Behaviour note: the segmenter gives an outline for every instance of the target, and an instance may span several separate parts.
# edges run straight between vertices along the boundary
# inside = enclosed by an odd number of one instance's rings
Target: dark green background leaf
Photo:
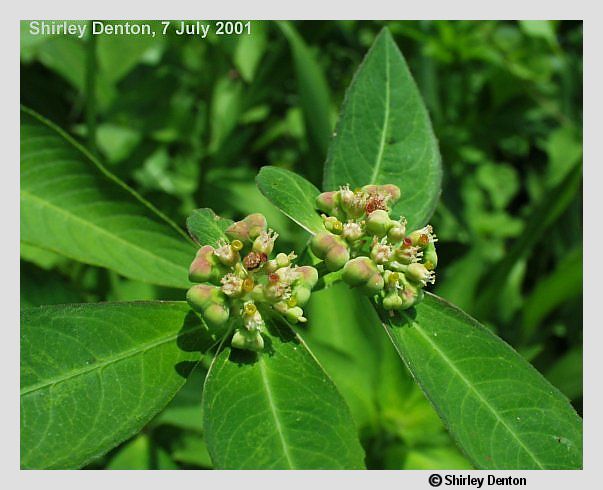
[[[204,386],[203,403],[205,437],[212,460],[217,469],[359,469],[363,467],[363,451],[357,439],[356,428],[348,408],[333,384],[308,350],[285,326],[279,330],[274,326],[274,335],[269,336],[270,345],[267,351],[256,358],[255,354],[227,349],[223,350],[212,363]]]
[[[186,377],[208,347],[211,340],[206,328],[184,302],[137,302],[48,306],[23,310],[21,314],[21,467],[26,468],[76,468],[99,456],[137,432],[168,403],[185,381]]]
[[[130,189],[110,174],[88,153],[65,133],[44,118],[27,109],[21,110],[21,240],[83,262],[112,269],[127,277],[155,284],[184,288],[188,286],[187,267],[194,255],[194,248],[186,239],[186,235],[175,227]]]
[[[428,116],[419,92],[403,57],[388,30],[384,29],[375,40],[347,91],[340,117],[329,151],[324,174],[324,190],[332,190],[347,183],[353,188],[369,184],[397,184],[401,190],[401,199],[394,208],[394,212],[407,217],[411,229],[423,225],[433,213],[440,193],[441,171],[439,149]]]
[[[440,415],[451,434],[478,469],[579,469],[582,465],[582,422],[566,398],[507,344],[460,310],[435,296],[428,294],[416,308],[416,319],[406,313],[404,321],[386,320],[385,328],[401,357]]]

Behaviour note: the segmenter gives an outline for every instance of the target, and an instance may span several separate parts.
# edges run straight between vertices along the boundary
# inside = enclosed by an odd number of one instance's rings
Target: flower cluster
[[[235,321],[236,329],[231,342],[233,347],[250,350],[259,351],[263,349],[264,343],[261,333],[266,326],[258,306],[264,305],[283,315],[291,323],[306,322],[302,308],[309,299],[311,290],[318,280],[318,272],[311,266],[295,266],[292,262],[296,257],[293,251],[289,254],[280,253],[270,259],[278,234],[268,229],[265,217],[260,214],[253,214],[230,226],[225,232],[229,240],[220,241],[215,248],[207,244],[200,248],[189,269],[190,282],[210,284],[197,284],[187,291],[187,300],[192,308],[202,314],[205,320],[213,326],[223,325],[230,319]]]
[[[324,192],[317,197],[315,206],[323,212],[322,217],[326,231],[318,233],[311,240],[311,248],[315,255],[323,260],[328,270],[335,271],[342,269],[342,277],[344,281],[370,295],[378,295],[384,308],[388,310],[403,310],[411,307],[422,299],[424,286],[435,281],[435,270],[437,263],[435,244],[437,240],[430,225],[407,234],[405,217],[395,220],[389,217],[390,208],[400,197],[400,189],[394,185],[368,185],[354,191],[347,186],[341,187],[338,191]]]

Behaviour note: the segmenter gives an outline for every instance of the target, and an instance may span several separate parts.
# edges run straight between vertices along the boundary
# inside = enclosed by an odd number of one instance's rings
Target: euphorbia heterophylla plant
[[[574,469],[582,466],[582,423],[566,398],[505,342],[451,304],[423,290],[435,279],[437,240],[428,222],[440,195],[441,169],[437,142],[424,106],[403,58],[387,30],[376,39],[349,88],[329,149],[324,175],[324,193],[295,172],[265,166],[256,177],[261,193],[310,235],[293,250],[278,251],[277,234],[255,210],[236,224],[206,208],[193,211],[187,222],[189,236],[99,164],[93,156],[52,123],[26,108],[22,109],[21,239],[85,263],[108,268],[126,277],[184,290],[188,301],[170,301],[61,305],[22,310],[21,324],[21,463],[24,468],[80,468],[141,430],[174,396],[203,356],[214,356],[203,386],[203,434],[215,469],[364,469],[365,455],[348,403],[303,339],[313,322],[308,307],[315,292],[341,282],[350,298],[360,292],[368,297],[365,307],[376,312],[371,329],[387,337],[458,445],[477,469]],[[341,348],[354,349],[342,339]]]

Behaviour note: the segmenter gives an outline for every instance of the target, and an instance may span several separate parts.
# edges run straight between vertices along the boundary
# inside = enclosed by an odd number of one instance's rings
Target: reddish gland
[[[387,211],[387,206],[384,198],[378,195],[371,195],[366,205],[365,210],[367,215],[371,214],[374,210],[383,210]]]
[[[273,283],[277,283],[279,281],[279,277],[278,274],[274,273],[271,273],[268,277],[269,282]]]
[[[407,237],[406,239],[405,237],[403,242],[405,247],[406,248],[411,247],[412,243],[411,239]]]
[[[424,246],[428,245],[429,241],[429,239],[428,235],[424,234],[421,234],[418,240],[419,245]]]
[[[264,253],[258,253],[252,251],[243,259],[243,263],[244,267],[248,270],[252,270],[257,268],[263,263],[267,261],[267,255]]]

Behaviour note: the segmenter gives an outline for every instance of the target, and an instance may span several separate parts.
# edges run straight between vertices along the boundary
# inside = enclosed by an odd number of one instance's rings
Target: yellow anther
[[[257,307],[252,303],[246,303],[244,306],[244,313],[249,316],[250,316],[254,315],[257,311]]]
[[[388,282],[390,286],[392,286],[396,284],[399,280],[399,275],[397,272],[393,272],[389,275],[388,280]]]
[[[434,264],[430,261],[428,260],[423,264],[428,271],[431,271],[435,269]]]
[[[236,239],[232,241],[230,245],[233,251],[239,251],[243,248],[243,244],[240,240]]]
[[[332,223],[332,229],[333,233],[338,234],[340,234],[343,230],[343,224],[338,220],[337,220]]]
[[[246,292],[251,292],[254,288],[255,285],[253,280],[251,277],[247,277],[243,282],[243,290]]]
[[[296,306],[297,305],[297,301],[295,297],[292,297],[287,300],[287,306],[290,308],[292,308]]]

